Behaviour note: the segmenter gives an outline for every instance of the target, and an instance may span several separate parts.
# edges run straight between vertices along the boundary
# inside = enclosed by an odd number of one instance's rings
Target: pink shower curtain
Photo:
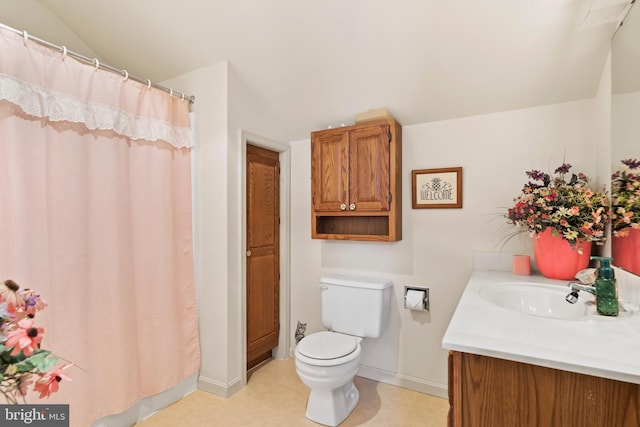
[[[200,361],[192,250],[188,102],[105,71],[95,69],[0,28],[0,280],[12,279],[23,287],[36,289],[50,305],[35,320],[45,331],[42,346],[76,365],[65,371],[73,381],[60,383],[60,391],[44,401],[30,394],[28,403],[69,403],[71,426],[85,427],[101,416],[122,412],[144,397],[163,391],[198,371]]]

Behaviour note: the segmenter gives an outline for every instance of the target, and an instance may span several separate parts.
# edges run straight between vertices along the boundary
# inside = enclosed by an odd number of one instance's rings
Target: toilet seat
[[[336,359],[347,355],[356,350],[357,342],[354,337],[337,333],[327,331],[323,331],[309,335],[299,343],[298,347],[301,354],[307,357],[321,360]]]
[[[308,364],[318,366],[328,366],[344,364],[360,356],[360,348],[359,343],[361,339],[356,337],[329,331],[315,333],[310,335],[301,340],[296,349],[296,357],[300,360]]]

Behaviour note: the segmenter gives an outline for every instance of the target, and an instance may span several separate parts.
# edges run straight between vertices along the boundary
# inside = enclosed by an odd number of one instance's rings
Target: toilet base
[[[353,382],[353,380],[343,386],[333,390],[322,389],[316,390],[312,389],[307,403],[307,407],[305,416],[312,421],[328,426],[334,427],[338,425],[348,417],[359,401],[359,393]]]

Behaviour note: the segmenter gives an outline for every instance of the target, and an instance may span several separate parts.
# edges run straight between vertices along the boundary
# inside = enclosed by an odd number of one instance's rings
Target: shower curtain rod
[[[23,36],[26,41],[31,40],[50,49],[56,50],[66,55],[70,56],[83,62],[114,73],[122,75],[125,80],[128,79],[147,85],[150,89],[152,87],[170,94],[170,96],[175,96],[187,100],[191,105],[196,101],[194,96],[188,96],[181,92],[175,91],[172,89],[152,82],[148,79],[144,79],[128,73],[125,69],[122,70],[100,62],[97,58],[90,58],[76,52],[69,50],[64,46],[60,46],[34,36],[30,35],[25,31],[18,30],[4,24],[0,23],[0,28],[3,28]]]

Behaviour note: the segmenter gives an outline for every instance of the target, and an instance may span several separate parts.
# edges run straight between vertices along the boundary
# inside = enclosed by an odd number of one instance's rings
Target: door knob
[[[356,205],[352,203],[353,204],[350,204],[349,208],[350,210],[354,210],[356,209]]]
[[[248,250],[246,252],[246,256],[249,257],[250,257],[252,253],[250,252],[252,251]]]
[[[347,207],[346,204],[344,204],[344,203],[340,205],[340,209],[344,211],[344,209],[345,211]]]

